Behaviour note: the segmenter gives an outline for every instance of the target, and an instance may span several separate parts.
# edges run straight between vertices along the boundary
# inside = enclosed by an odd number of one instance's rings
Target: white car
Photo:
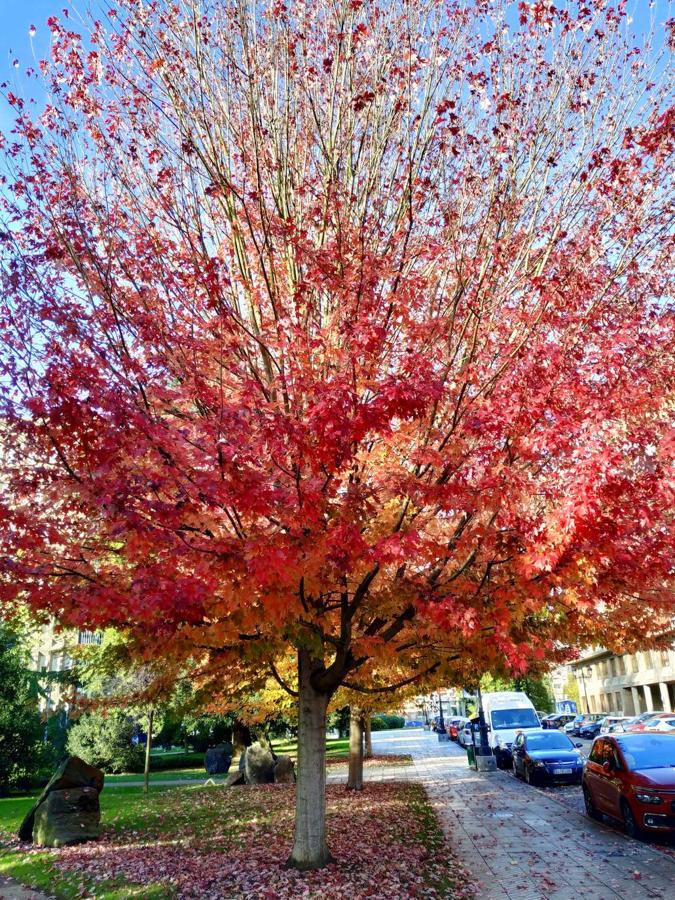
[[[484,693],[482,699],[487,729],[487,738],[499,768],[509,768],[512,763],[512,745],[518,733],[541,728],[533,703],[524,692],[514,691]]]
[[[644,722],[644,731],[675,732],[675,713],[661,713],[655,715],[653,719],[649,719]]]
[[[458,743],[465,749],[474,743],[474,738],[472,730],[472,720],[466,719],[463,728],[458,733]]]
[[[631,720],[631,717],[623,716],[607,716],[602,722],[600,730],[600,734],[615,733],[613,732],[624,731],[623,724]]]

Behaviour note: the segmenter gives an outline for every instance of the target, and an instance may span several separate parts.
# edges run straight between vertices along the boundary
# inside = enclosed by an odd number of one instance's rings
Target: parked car
[[[592,739],[598,736],[605,722],[607,717],[604,717],[599,719],[583,722],[579,728],[579,737],[586,739]]]
[[[528,784],[558,781],[581,783],[584,759],[579,749],[582,744],[576,744],[566,735],[556,730],[541,729],[521,733],[517,735],[512,748],[513,768],[516,776],[523,777]]]
[[[582,728],[591,723],[596,722],[605,717],[605,714],[583,714],[580,716],[576,716],[569,731],[566,729],[567,733],[573,736],[580,736]]]
[[[576,718],[576,714],[562,713],[557,713],[548,715],[542,722],[542,727],[550,729],[561,729]]]
[[[487,737],[489,745],[496,759],[497,767],[510,769],[512,760],[511,755],[511,748],[518,732],[541,728],[539,719],[531,700],[524,692],[514,691],[485,692],[482,697],[483,708],[487,727]]]
[[[452,717],[447,724],[447,732],[451,740],[457,741],[459,732],[463,727],[466,720],[464,717]]]
[[[627,733],[641,732],[645,731],[646,723],[659,715],[659,713],[652,711],[643,713],[635,717],[631,723],[627,724],[626,729]]]
[[[578,725],[584,720],[585,716],[582,714],[576,714],[572,720],[564,726],[565,733],[569,734],[573,734]]]
[[[644,724],[644,731],[675,732],[675,713],[670,712],[664,713],[654,714],[653,718],[647,720]]]
[[[465,720],[463,727],[458,733],[458,743],[465,748],[474,743],[473,733],[474,725],[477,729],[479,721],[478,717],[473,717],[475,718]]]
[[[631,717],[621,716],[606,716],[602,723],[600,730],[600,734],[619,732],[623,732],[625,724],[632,721]]]
[[[605,815],[622,822],[629,836],[638,837],[644,832],[675,832],[675,734],[651,732],[631,733],[600,736],[594,742],[583,772],[582,787],[587,814],[593,819],[600,819]]]
[[[541,727],[545,729],[552,727],[556,727],[551,723],[555,720],[562,714],[556,713],[551,713],[540,717]]]

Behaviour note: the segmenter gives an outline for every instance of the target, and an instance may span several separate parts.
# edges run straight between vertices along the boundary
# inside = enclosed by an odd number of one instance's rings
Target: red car
[[[466,720],[464,718],[454,717],[450,721],[446,729],[449,736],[451,740],[456,741],[458,740],[458,734],[459,730],[463,725]]]
[[[587,814],[594,819],[602,819],[603,814],[622,822],[628,835],[635,838],[646,832],[675,832],[675,734],[651,732],[599,736],[595,739],[583,771],[582,784]]]

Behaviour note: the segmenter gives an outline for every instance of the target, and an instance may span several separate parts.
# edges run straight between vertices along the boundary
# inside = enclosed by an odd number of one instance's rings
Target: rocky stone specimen
[[[79,757],[71,756],[60,765],[40,796],[25,817],[20,827],[18,835],[21,840],[29,841],[33,839],[34,822],[37,810],[47,799],[51,793],[66,790],[91,788],[98,795],[103,788],[104,780],[104,774],[101,770],[89,765]]]
[[[256,742],[246,749],[244,764],[245,779],[247,784],[257,784],[272,783],[274,780],[274,771],[275,759],[271,750],[266,746],[258,742]]]
[[[293,760],[288,756],[279,756],[274,767],[274,783],[293,784],[296,782],[295,768]]]
[[[237,770],[230,773],[224,783],[226,787],[230,787],[245,784],[245,776],[243,771]]]
[[[33,828],[33,844],[45,847],[60,847],[95,839],[99,837],[100,815],[99,793],[95,788],[85,787],[51,791],[35,812]]]
[[[209,775],[220,774],[224,774],[228,772],[231,764],[233,751],[232,744],[225,742],[207,750],[205,756],[205,769]]]

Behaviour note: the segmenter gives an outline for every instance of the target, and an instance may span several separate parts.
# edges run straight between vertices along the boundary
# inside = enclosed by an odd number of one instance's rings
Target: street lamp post
[[[448,736],[445,728],[445,724],[444,720],[442,699],[440,689],[437,692],[439,708],[439,727],[438,740],[441,742],[448,740]]]
[[[579,670],[581,675],[584,696],[586,708],[585,712],[590,714],[590,709],[587,692],[586,685],[585,674],[592,675],[592,669],[588,666],[585,673],[583,665]]]

